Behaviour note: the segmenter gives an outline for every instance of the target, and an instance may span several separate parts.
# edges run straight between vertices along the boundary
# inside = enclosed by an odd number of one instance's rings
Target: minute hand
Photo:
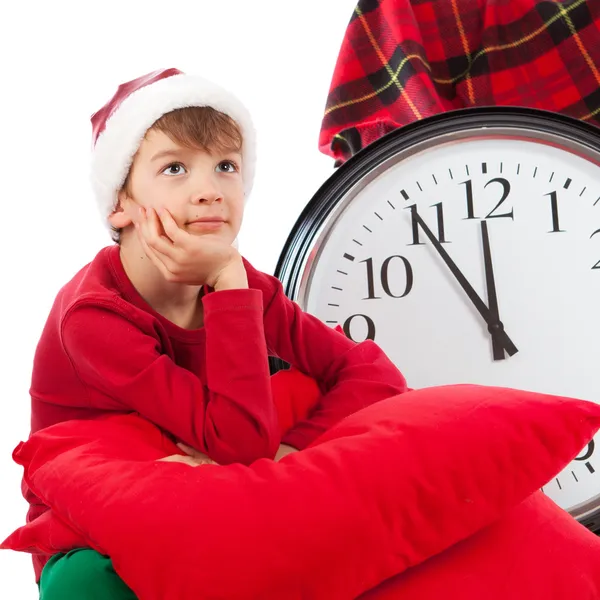
[[[443,260],[489,327],[495,320],[489,309],[465,277],[438,240],[425,223],[415,209],[414,216],[417,222]],[[518,350],[510,338],[502,328],[496,335],[499,341],[510,356],[516,354]]]

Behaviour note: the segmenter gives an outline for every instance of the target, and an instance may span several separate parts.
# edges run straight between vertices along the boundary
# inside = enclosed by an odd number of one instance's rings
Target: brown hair
[[[242,148],[243,138],[241,131],[237,123],[229,116],[211,107],[185,107],[166,113],[153,124],[148,130],[161,131],[167,135],[176,143],[184,147],[201,150],[208,152],[226,152],[233,151],[240,152]],[[130,173],[128,173],[122,188],[129,194]],[[113,229],[113,239],[118,243],[120,231]]]
[[[167,113],[154,123],[150,129],[160,131],[166,134],[175,142],[185,147],[199,149],[207,152],[218,151],[216,152],[240,151],[242,147],[242,134],[236,122],[229,116],[210,107],[188,107],[175,110]]]

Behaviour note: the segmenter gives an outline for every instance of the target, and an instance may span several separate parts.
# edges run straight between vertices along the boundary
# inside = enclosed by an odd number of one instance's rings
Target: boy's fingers
[[[181,442],[176,445],[190,457],[194,460],[201,464],[217,464],[205,454]]]
[[[193,448],[181,442],[180,442],[176,444],[181,450],[190,456],[194,456],[200,453]]]
[[[165,261],[161,253],[156,251],[151,247],[148,244],[141,233],[139,233],[139,238],[143,248],[146,255],[150,260],[157,268],[165,278],[169,279],[173,275],[166,266]]]
[[[165,256],[173,260],[175,249],[173,243],[169,237],[162,232],[163,229],[156,213],[153,209],[148,209],[147,226],[143,231],[147,244]]]
[[[198,466],[198,463],[193,459],[191,457],[178,455],[169,456],[156,460],[159,462],[175,462],[187,464],[191,466]]]
[[[187,234],[182,230],[179,227],[167,209],[162,209],[158,217],[166,234],[174,244],[181,243],[186,239]]]

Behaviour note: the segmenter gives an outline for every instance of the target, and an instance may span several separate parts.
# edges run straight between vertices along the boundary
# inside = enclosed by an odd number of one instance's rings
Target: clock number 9
[[[343,327],[344,334],[350,339],[355,342],[359,342],[368,339],[374,341],[375,337],[375,324],[373,320],[368,316],[364,314],[356,314],[351,316],[344,322]],[[351,334],[351,326],[353,321],[358,318],[363,319],[367,326],[367,332],[366,336],[363,340],[355,339]]]
[[[586,467],[589,472],[593,474],[595,470],[589,460],[593,455],[595,450],[595,441],[592,439],[584,451],[582,455],[575,458],[576,461],[584,462]]]

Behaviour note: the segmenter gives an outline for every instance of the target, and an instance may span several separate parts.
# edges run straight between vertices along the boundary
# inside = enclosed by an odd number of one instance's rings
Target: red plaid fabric
[[[415,120],[457,108],[488,105],[528,106],[559,112],[600,125],[600,0],[359,0],[346,32],[333,76],[318,144],[323,153],[333,156],[338,166],[362,148],[391,131]]]

